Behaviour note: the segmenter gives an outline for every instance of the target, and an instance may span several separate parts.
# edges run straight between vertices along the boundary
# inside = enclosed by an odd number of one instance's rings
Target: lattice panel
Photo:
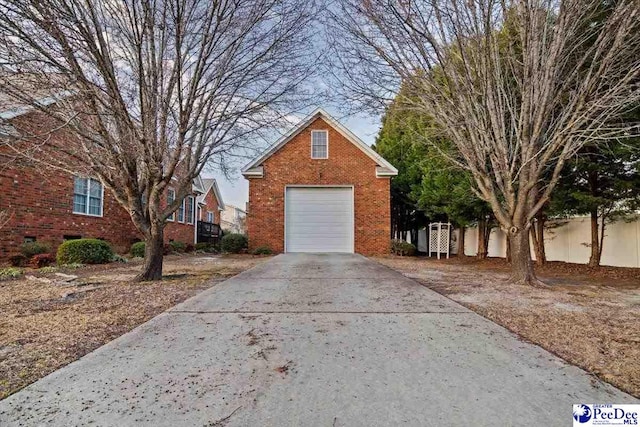
[[[438,258],[440,258],[440,254],[446,253],[447,258],[449,257],[450,249],[450,231],[451,227],[450,223],[435,223],[429,225],[429,254],[433,253],[437,253]]]
[[[429,251],[432,252],[437,252],[439,248],[438,247],[438,229],[437,225],[432,225],[430,226],[429,241]]]
[[[438,249],[439,252],[444,253],[448,251],[449,247],[449,228],[448,226],[443,224],[441,229],[440,232],[440,246]]]

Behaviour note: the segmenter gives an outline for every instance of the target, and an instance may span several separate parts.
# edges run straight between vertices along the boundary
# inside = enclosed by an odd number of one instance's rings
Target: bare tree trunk
[[[459,228],[458,239],[458,243],[457,256],[460,257],[466,257],[465,250],[465,237],[466,227],[462,226]]]
[[[492,228],[489,221],[485,219],[480,219],[478,222],[478,238],[477,259],[486,259],[488,255],[488,248],[491,230]]]
[[[603,247],[603,243],[605,235],[605,233],[606,221],[607,217],[603,215],[601,219],[600,236],[599,246],[598,257],[598,266],[600,266],[602,255]]]
[[[164,230],[162,224],[158,225],[152,225],[148,234],[145,238],[145,255],[143,269],[141,273],[136,276],[135,281],[150,281],[162,279],[164,239]]]
[[[511,243],[508,235],[507,234],[506,241],[506,262],[510,264],[511,262]]]
[[[532,225],[530,229],[530,233],[533,244],[536,257],[536,263],[543,266],[546,262],[546,253],[544,243],[544,231],[545,219],[544,215],[539,215],[536,219]]]
[[[598,213],[597,209],[593,209],[591,212],[591,253],[588,265],[591,267],[595,267],[599,266],[600,262],[600,243],[599,234]]]
[[[515,283],[525,285],[541,285],[535,275],[531,258],[529,242],[529,232],[522,228],[512,227],[508,235],[511,252],[511,263],[512,279]]]
[[[482,219],[478,221],[478,231],[477,254],[477,259],[485,259],[487,255],[485,248],[486,246],[484,240],[485,240],[485,236],[486,220]]]

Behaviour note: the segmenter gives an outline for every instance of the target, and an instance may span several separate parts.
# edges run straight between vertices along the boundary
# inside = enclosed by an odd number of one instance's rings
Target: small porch
[[[197,221],[196,242],[199,243],[216,243],[220,239],[221,235],[221,229],[219,225],[211,222]]]

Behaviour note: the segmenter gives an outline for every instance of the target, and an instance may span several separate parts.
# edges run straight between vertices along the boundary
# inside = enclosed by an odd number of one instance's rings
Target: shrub
[[[411,256],[415,255],[416,251],[415,245],[405,241],[397,239],[393,239],[391,242],[391,252],[396,255],[403,256]]]
[[[194,251],[195,250],[195,246],[193,244],[189,243],[188,242],[185,246],[185,252],[190,253]]]
[[[46,267],[50,265],[55,261],[52,255],[50,254],[38,254],[33,256],[30,260],[30,266],[33,268],[38,268]]]
[[[273,253],[271,249],[267,246],[262,246],[255,248],[253,252],[254,255],[270,255]]]
[[[73,263],[96,264],[109,263],[113,257],[114,253],[112,249],[106,241],[95,239],[78,239],[66,241],[59,246],[57,253],[57,262],[61,265]]]
[[[15,255],[10,257],[9,259],[11,266],[16,267],[23,267],[27,262],[28,258],[21,254],[17,255]]]
[[[20,268],[13,267],[9,267],[7,268],[1,268],[0,271],[0,280],[4,280],[9,279],[16,278],[22,275],[24,271]]]
[[[58,270],[58,268],[54,266],[47,266],[39,269],[39,272],[44,274],[57,272]]]
[[[137,242],[132,245],[130,249],[130,253],[132,257],[144,257],[145,255],[145,250],[146,246],[145,242]]]
[[[111,260],[111,262],[127,263],[128,261],[128,259],[118,254],[114,254]]]
[[[216,244],[207,242],[200,242],[195,245],[195,249],[196,251],[200,251],[208,253],[215,253],[218,251],[216,247]]]
[[[209,243],[207,242],[200,242],[195,244],[195,250],[198,251],[206,251],[209,247]]]
[[[186,248],[186,244],[182,242],[176,241],[175,241],[168,242],[172,252],[176,252],[180,253],[185,252]]]
[[[35,241],[31,242],[27,242],[23,243],[20,247],[21,252],[27,259],[31,259],[35,255],[50,253],[51,249],[50,245],[40,242]]]
[[[179,242],[172,242],[163,245],[163,255],[168,255],[174,252],[180,252],[185,250],[187,245],[183,243]],[[144,258],[146,245],[145,242],[136,242],[131,246],[130,251],[131,256],[135,258]]]
[[[247,248],[248,242],[247,238],[244,234],[231,233],[223,236],[221,240],[221,248],[223,252],[232,253],[240,253],[242,250]]]

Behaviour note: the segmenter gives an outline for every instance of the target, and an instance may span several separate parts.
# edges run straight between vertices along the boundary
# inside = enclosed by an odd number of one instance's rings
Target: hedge
[[[182,253],[186,251],[187,246],[185,243],[177,241],[172,241],[168,243],[172,251],[175,252]]]
[[[106,241],[95,239],[79,239],[75,240],[69,240],[64,242],[58,247],[57,256],[57,264],[62,265],[75,263],[90,264],[96,264],[109,263],[113,257],[114,253],[111,247]]]
[[[26,242],[21,245],[20,248],[21,253],[28,259],[32,258],[34,255],[45,254],[50,252],[51,248],[48,244],[36,241],[31,242]]]
[[[145,242],[141,241],[142,242],[137,242],[132,245],[130,249],[130,253],[132,257],[139,257],[143,258],[145,256],[145,252],[146,246]]]
[[[223,236],[221,240],[221,251],[229,253],[239,253],[245,249],[246,249],[248,245],[248,241],[246,236],[242,234],[231,233]]]
[[[254,249],[253,252],[254,255],[270,255],[273,253],[271,249],[267,246],[261,246]]]
[[[391,242],[391,252],[396,255],[405,256],[411,256],[415,255],[416,251],[415,245],[405,241],[397,239],[393,239]]]

